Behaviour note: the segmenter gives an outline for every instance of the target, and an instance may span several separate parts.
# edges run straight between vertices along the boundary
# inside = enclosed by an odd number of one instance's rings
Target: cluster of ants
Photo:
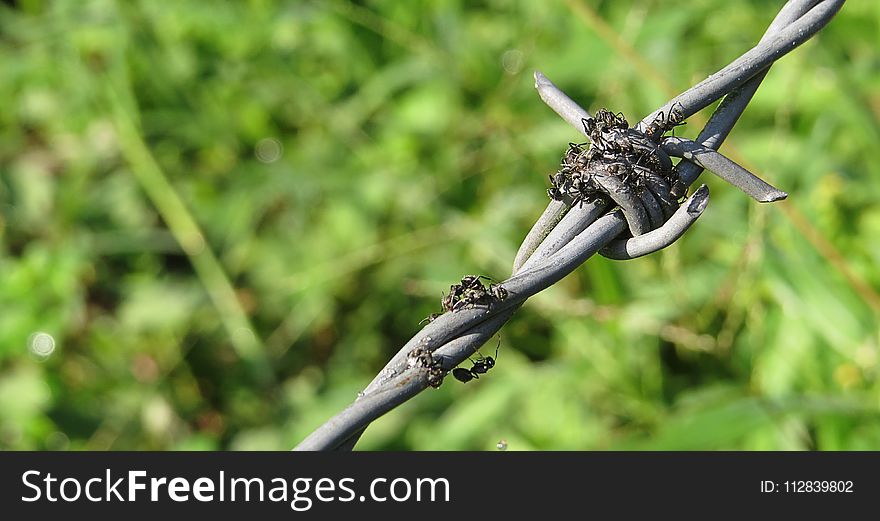
[[[461,280],[459,284],[454,284],[450,286],[450,293],[444,296],[441,303],[444,311],[456,311],[467,308],[472,308],[476,305],[485,304],[489,304],[495,301],[500,301],[507,297],[507,291],[501,286],[492,282],[491,278],[485,276],[469,275],[465,275]],[[491,283],[487,286],[482,283],[481,279],[489,281]]]
[[[442,298],[441,305],[444,312],[450,311],[454,312],[463,309],[472,308],[478,305],[487,305],[493,302],[504,300],[507,296],[507,291],[501,286],[491,282],[493,279],[485,276],[467,275],[461,279],[460,283],[451,285],[449,293]],[[433,313],[421,322],[430,322],[437,318],[441,313]],[[490,281],[489,286],[484,285],[481,279]]]
[[[431,387],[438,388],[442,384],[445,374],[440,365],[440,362],[434,359],[431,351],[423,347],[417,347],[408,354],[407,363],[409,367],[423,367],[428,369],[427,382]]]
[[[597,173],[617,175],[624,184],[638,191],[644,189],[646,176],[658,176],[672,185],[675,181],[670,162],[660,160],[658,142],[665,132],[683,123],[681,112],[673,108],[665,118],[662,113],[647,127],[644,133],[630,127],[625,117],[620,113],[613,113],[603,108],[597,111],[596,116],[582,119],[586,134],[590,137],[590,143],[571,143],[561,162],[561,168],[553,175],[549,175],[551,187],[547,191],[549,197],[555,200],[562,200],[568,197],[574,202],[589,202],[603,197],[606,190],[595,178]]]
[[[488,277],[480,275],[465,275],[458,284],[451,285],[449,293],[442,298],[441,305],[444,312],[455,312],[481,305],[486,305],[503,300],[508,296],[508,291]],[[410,364],[429,368],[428,383],[433,387],[439,387],[444,375],[438,364],[433,358],[430,352],[422,348],[416,348],[409,356]],[[469,369],[459,367],[452,371],[453,377],[462,382],[467,382],[479,378],[479,374],[484,374],[495,365],[495,357],[497,359],[498,345],[494,356],[485,357],[480,354],[477,360],[471,360],[473,366]],[[421,323],[433,321],[443,313],[433,313],[424,319]],[[489,281],[489,285],[483,284],[483,280]]]

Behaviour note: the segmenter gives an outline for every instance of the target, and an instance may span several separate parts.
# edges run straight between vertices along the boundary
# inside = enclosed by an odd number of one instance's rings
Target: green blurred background
[[[286,1],[22,0],[0,4],[0,428],[1,449],[288,449],[350,401],[439,304],[441,293],[466,273],[506,278],[519,243],[547,203],[547,178],[569,142],[580,137],[540,102],[533,89],[532,70],[539,69],[586,107],[619,109],[634,121],[757,43],[782,2],[666,1]],[[358,449],[494,449],[501,439],[512,449],[880,449],[880,380],[878,374],[880,263],[880,3],[851,1],[824,31],[776,65],[722,150],[791,194],[785,203],[763,206],[707,174],[712,196],[708,211],[682,241],[659,254],[624,263],[595,258],[555,286],[530,300],[502,331],[498,365],[487,377],[465,385],[449,379],[372,424]],[[678,130],[694,138],[706,111]]]

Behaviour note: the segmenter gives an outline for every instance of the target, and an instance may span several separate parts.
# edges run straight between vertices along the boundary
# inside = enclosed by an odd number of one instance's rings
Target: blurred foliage
[[[438,310],[441,292],[468,272],[505,278],[518,245],[547,202],[545,180],[576,133],[537,100],[530,72],[539,68],[583,105],[621,110],[634,121],[757,43],[781,2],[483,1],[283,1],[21,0],[0,5],[0,231],[0,449],[288,449],[349,402],[430,313]],[[362,449],[492,449],[503,438],[511,449],[880,449],[880,382],[878,378],[880,225],[880,3],[852,1],[820,35],[776,64],[723,150],[790,193],[787,203],[763,206],[706,174],[713,196],[706,214],[682,241],[662,253],[625,263],[596,258],[527,304],[502,331],[498,365],[488,376],[465,386],[450,379],[375,422],[358,445]],[[693,138],[707,113],[680,130]]]

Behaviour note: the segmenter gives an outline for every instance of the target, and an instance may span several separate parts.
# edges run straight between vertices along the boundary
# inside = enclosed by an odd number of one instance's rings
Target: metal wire
[[[444,313],[428,323],[408,341],[349,406],[312,432],[293,450],[351,450],[369,423],[430,387],[439,385],[446,373],[471,356],[505,324],[526,299],[562,279],[597,252],[614,259],[630,259],[662,249],[680,238],[706,208],[709,195],[705,186],[697,190],[676,210],[670,203],[707,168],[759,200],[773,201],[786,195],[716,151],[735,124],[765,76],[771,64],[814,35],[830,21],[846,0],[791,0],[784,5],[758,44],[727,66],[671,100],[641,120],[636,129],[658,140],[657,148],[682,159],[675,168],[679,186],[666,186],[658,176],[647,176],[648,189],[638,194],[620,194],[628,188],[615,185],[615,176],[600,176],[599,183],[612,198],[600,198],[589,202],[565,196],[560,200],[552,200],[525,238],[515,258],[511,277],[499,284],[506,296]],[[593,117],[547,78],[536,71],[535,84],[541,99],[574,128],[590,137],[584,121]],[[684,119],[724,97],[695,142],[650,133],[650,126],[675,114]]]

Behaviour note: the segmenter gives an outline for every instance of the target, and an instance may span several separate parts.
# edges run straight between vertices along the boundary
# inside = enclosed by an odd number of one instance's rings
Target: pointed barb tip
[[[786,199],[789,195],[785,192],[780,190],[776,190],[767,193],[758,201],[764,203],[774,202]]]

